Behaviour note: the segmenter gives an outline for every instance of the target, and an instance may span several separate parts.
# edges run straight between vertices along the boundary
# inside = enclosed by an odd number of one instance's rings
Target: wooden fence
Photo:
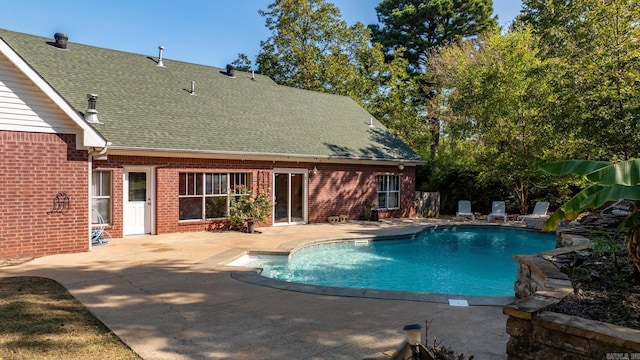
[[[415,202],[416,216],[425,218],[430,217],[438,217],[440,208],[440,192],[424,192],[416,191],[415,196]]]

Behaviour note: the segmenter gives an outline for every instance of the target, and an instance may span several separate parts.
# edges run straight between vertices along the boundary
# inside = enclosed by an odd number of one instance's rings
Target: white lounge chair
[[[601,212],[607,214],[605,213],[610,213],[614,215],[621,216],[627,216],[631,210],[629,206],[628,206],[624,204],[623,205],[624,199],[619,199],[619,200],[613,203],[602,210]]]
[[[493,201],[492,204],[492,210],[490,214],[488,214],[487,218],[487,222],[491,222],[493,218],[497,218],[502,217],[505,223],[507,222],[507,218],[505,202],[503,201]]]
[[[536,202],[535,206],[532,213],[530,214],[524,215],[520,215],[517,217],[517,221],[525,221],[525,219],[536,219],[548,217],[547,213],[549,206],[549,202]]]
[[[460,217],[470,217],[472,221],[475,221],[475,216],[471,209],[471,201],[467,200],[461,200],[459,201],[458,202],[458,210],[456,213],[456,220]]]

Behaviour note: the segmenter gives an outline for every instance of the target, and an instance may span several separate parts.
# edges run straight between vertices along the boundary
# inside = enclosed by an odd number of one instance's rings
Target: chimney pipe
[[[233,77],[234,77],[235,71],[235,66],[231,64],[228,64],[226,67],[226,71],[228,76]]]
[[[160,46],[158,47],[159,51],[159,55],[158,59],[157,66],[162,67],[164,67],[163,62],[163,53],[164,47],[162,46]]]
[[[66,49],[67,47],[68,36],[66,34],[62,33],[55,33],[54,36],[55,42],[55,46],[61,49]]]
[[[191,81],[191,86],[190,95],[195,95],[195,81]]]
[[[98,111],[97,113],[96,107],[98,96],[97,94],[87,94],[88,103],[88,107],[86,111],[84,116],[86,121],[90,123],[99,123],[98,116]]]

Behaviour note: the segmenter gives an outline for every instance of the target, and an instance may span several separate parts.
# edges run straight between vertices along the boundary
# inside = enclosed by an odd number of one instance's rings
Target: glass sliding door
[[[274,199],[275,203],[274,220],[274,224],[299,224],[306,223],[307,215],[306,211],[307,175],[306,170],[284,170],[280,171],[276,170],[274,173]]]

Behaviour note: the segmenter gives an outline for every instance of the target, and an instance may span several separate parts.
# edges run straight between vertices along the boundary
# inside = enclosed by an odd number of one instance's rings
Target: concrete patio
[[[437,337],[438,341],[460,353],[480,359],[506,359],[505,348],[508,338],[501,306],[452,307],[445,303],[320,295],[269,287],[235,279],[230,275],[239,269],[223,265],[250,250],[286,250],[311,241],[395,236],[414,233],[437,220],[420,219],[416,220],[388,220],[377,222],[353,222],[282,227],[259,228],[260,234],[245,234],[237,232],[212,232],[180,233],[156,236],[138,236],[112,240],[110,245],[93,248],[89,253],[49,256],[35,259],[19,265],[0,267],[0,276],[41,276],[57,280],[139,355],[148,359],[386,359],[405,341],[404,324],[430,322],[429,341]]]

